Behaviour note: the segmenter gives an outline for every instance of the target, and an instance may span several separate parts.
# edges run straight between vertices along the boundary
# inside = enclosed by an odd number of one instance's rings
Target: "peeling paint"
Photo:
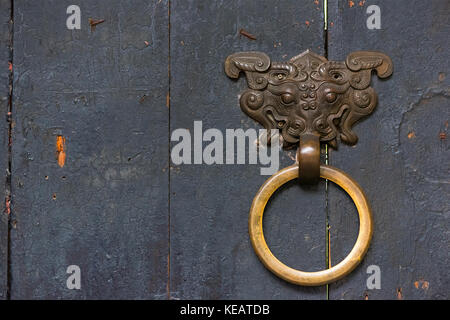
[[[397,288],[397,298],[398,300],[402,300],[403,299],[402,288]]]
[[[61,168],[62,167],[65,165],[66,156],[65,145],[65,137],[64,137],[60,135],[57,136],[56,144],[57,158],[58,164]]]
[[[10,215],[11,211],[10,205],[11,201],[9,196],[7,196],[5,200],[5,213],[8,215]]]
[[[414,284],[415,288],[418,289],[420,288],[424,290],[428,290],[429,286],[429,282],[424,280],[417,280],[419,281],[415,281]]]

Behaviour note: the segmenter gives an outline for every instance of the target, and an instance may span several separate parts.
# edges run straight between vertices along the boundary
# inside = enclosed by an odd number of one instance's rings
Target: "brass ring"
[[[287,266],[278,260],[272,253],[268,247],[264,237],[262,221],[265,207],[272,194],[281,186],[287,182],[298,177],[298,165],[293,165],[279,171],[269,178],[260,188],[254,199],[250,210],[249,219],[249,233],[254,250],[265,267],[281,278],[292,283],[305,286],[315,286],[327,284],[340,279],[351,272],[361,261],[368,249],[372,235],[373,227],[371,211],[370,207],[364,193],[359,185],[349,176],[344,172],[336,168],[325,165],[320,165],[320,177],[327,179],[337,184],[348,193],[354,202],[358,211],[359,217],[359,233],[355,245],[347,257],[338,264],[328,269],[315,272],[305,272],[294,269]]]

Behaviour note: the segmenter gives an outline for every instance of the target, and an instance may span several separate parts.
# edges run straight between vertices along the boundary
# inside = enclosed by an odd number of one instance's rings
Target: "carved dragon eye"
[[[295,99],[294,95],[293,95],[289,93],[285,93],[281,95],[281,99],[283,103],[288,104],[289,104],[295,101]]]
[[[337,97],[335,93],[331,92],[327,93],[325,97],[327,101],[327,102],[331,103],[335,101]]]
[[[273,72],[272,74],[271,72],[271,77],[275,78],[276,80],[281,81],[285,79],[286,79],[287,75],[285,73],[279,72]]]
[[[335,80],[341,80],[343,78],[342,74],[341,74],[337,72],[336,72],[332,74],[332,78]]]

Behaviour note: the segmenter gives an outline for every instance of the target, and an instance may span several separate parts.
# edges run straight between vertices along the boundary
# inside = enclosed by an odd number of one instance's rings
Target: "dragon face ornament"
[[[388,56],[380,52],[372,51],[357,51],[349,54],[344,62],[338,61],[331,61],[308,50],[284,62],[272,62],[266,54],[259,52],[240,52],[228,56],[225,62],[225,72],[231,78],[238,78],[241,71],[245,73],[249,89],[240,95],[240,107],[249,116],[257,121],[267,129],[280,129],[284,141],[283,145],[288,148],[299,143],[301,136],[308,134],[318,135],[321,142],[327,143],[336,149],[338,139],[350,145],[356,144],[358,138],[351,128],[360,119],[372,113],[377,103],[377,96],[375,92],[370,86],[372,69],[376,71],[379,78],[386,78],[392,74],[392,61]]]

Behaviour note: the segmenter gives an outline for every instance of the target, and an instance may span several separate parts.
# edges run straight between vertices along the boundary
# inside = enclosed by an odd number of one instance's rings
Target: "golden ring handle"
[[[370,207],[363,191],[356,181],[339,169],[325,165],[320,165],[320,177],[327,179],[335,183],[345,190],[350,196],[354,202],[358,211],[360,224],[359,229],[359,233],[355,245],[347,257],[338,264],[329,269],[315,272],[304,272],[288,267],[276,258],[269,249],[264,238],[262,221],[265,207],[272,194],[281,186],[287,182],[298,177],[299,174],[298,165],[293,165],[279,171],[269,178],[260,188],[254,199],[250,210],[249,219],[249,233],[254,250],[265,267],[281,278],[292,283],[305,286],[315,286],[327,284],[342,278],[351,272],[361,261],[368,249],[372,235],[373,227],[371,212]]]

